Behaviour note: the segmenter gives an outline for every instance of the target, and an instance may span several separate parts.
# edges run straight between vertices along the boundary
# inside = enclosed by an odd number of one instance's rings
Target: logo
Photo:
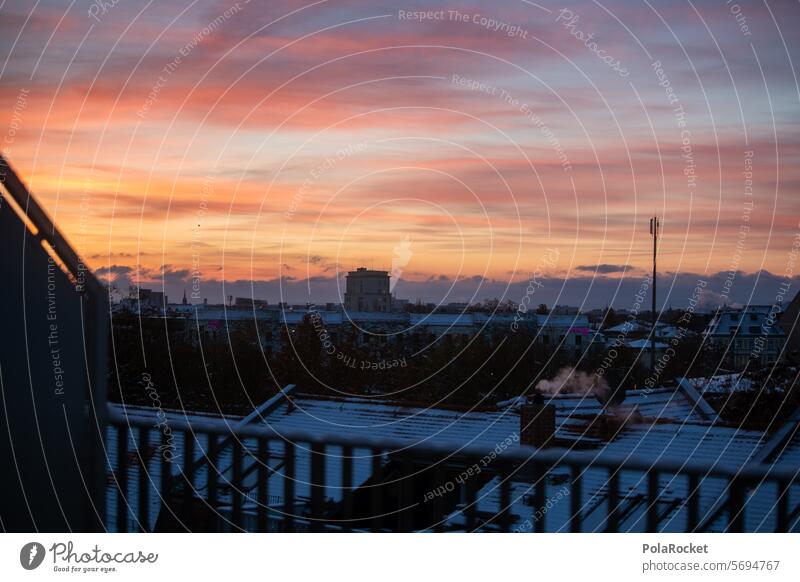
[[[20,562],[23,568],[27,570],[33,570],[40,566],[45,557],[45,549],[42,544],[35,542],[30,542],[23,546],[20,552]]]

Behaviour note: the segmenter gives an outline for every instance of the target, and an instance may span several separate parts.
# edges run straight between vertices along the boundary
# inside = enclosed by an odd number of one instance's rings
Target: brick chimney
[[[520,410],[520,440],[521,444],[533,446],[539,448],[544,448],[550,444],[555,435],[556,425],[556,413],[555,406],[544,403],[544,399],[540,393],[536,393],[531,403],[523,405]]]

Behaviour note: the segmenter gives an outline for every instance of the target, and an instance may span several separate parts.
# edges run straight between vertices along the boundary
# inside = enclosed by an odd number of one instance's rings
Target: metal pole
[[[656,323],[657,319],[656,304],[657,261],[657,243],[659,223],[657,215],[650,219],[650,230],[653,237],[653,263],[652,286],[652,320],[650,340],[650,353],[651,351],[650,366],[651,372],[655,370],[656,362],[656,348],[655,344],[656,336]]]

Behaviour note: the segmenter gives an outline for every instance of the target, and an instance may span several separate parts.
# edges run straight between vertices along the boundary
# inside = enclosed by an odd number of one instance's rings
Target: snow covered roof
[[[451,326],[455,327],[462,326],[473,326],[477,323],[473,313],[448,314],[444,313],[425,314],[419,313],[410,313],[410,325],[424,325]]]
[[[490,451],[511,436],[513,443],[508,450],[519,449],[520,414],[511,401],[502,408],[459,409],[423,406],[374,398],[354,397],[323,397],[292,393],[289,398],[277,396],[261,416],[250,419],[166,410],[166,421],[212,422],[232,433],[241,422],[260,424],[280,434],[299,431],[313,435],[344,434],[357,438],[390,440],[401,443],[475,447]],[[595,421],[604,416],[604,408],[593,395],[556,395],[548,401],[556,407],[556,435],[562,444],[571,442],[609,454],[657,460],[674,460],[740,467],[752,462],[768,438],[764,433],[721,426],[705,421],[690,398],[680,389],[629,390],[623,403],[614,410],[617,417],[627,419],[612,437],[596,430]],[[585,530],[605,527],[608,477],[605,469],[586,467],[581,501],[584,506]],[[668,531],[682,531],[685,525],[686,478],[662,475],[659,503],[663,505],[662,526]],[[647,480],[642,475],[624,471],[619,478],[624,501],[631,506],[621,522],[621,530],[643,531]],[[268,504],[279,509],[283,501],[283,443],[278,439],[269,443]],[[311,453],[300,445],[296,446],[294,493],[300,503],[311,495]],[[329,447],[325,461],[329,484],[325,494],[333,502],[341,501],[342,451],[336,447]],[[530,483],[512,483],[512,513],[521,523],[532,513]],[[372,476],[373,451],[365,448],[353,450],[353,486],[358,487]],[[762,518],[763,524],[748,523],[748,528],[775,528],[769,492],[754,492],[756,510],[747,519]],[[152,462],[149,467],[152,489],[149,496],[149,528],[154,525],[160,506],[161,462]],[[771,457],[770,463],[796,467],[800,459],[800,436],[792,439]],[[493,479],[479,490],[478,512],[497,511],[499,480]],[[548,531],[569,530],[570,502],[566,501],[548,511]],[[701,510],[710,508],[723,493],[723,480],[704,479],[700,504]],[[567,469],[557,468],[549,474],[546,495],[555,498],[562,489]],[[155,408],[112,406],[132,418],[147,419],[156,424]],[[138,505],[138,464],[130,462],[128,504]],[[222,448],[216,469],[221,483],[230,478],[231,451]],[[117,467],[117,429],[109,427],[106,442],[110,467]],[[116,491],[110,478],[107,508],[110,524],[114,524],[117,508]],[[203,496],[210,467],[202,463],[196,474],[197,495]],[[174,432],[175,472],[182,466],[183,432]],[[245,490],[256,487],[257,472],[247,470],[254,458],[244,456]],[[195,460],[201,460],[208,448],[208,437],[198,434],[195,446]],[[257,442],[247,437],[241,441],[246,449],[255,453]],[[451,515],[449,525],[457,528],[464,524],[462,515]],[[159,430],[153,429],[150,439],[151,447],[159,442]],[[792,489],[792,502],[800,502],[800,490]],[[224,507],[227,497],[223,486],[218,501]],[[132,430],[129,437],[135,443],[139,433]]]
[[[629,322],[627,321],[620,324],[604,329],[603,332],[612,334],[627,333],[649,332],[650,328],[651,327],[640,324],[637,322]]]
[[[733,428],[675,424],[630,427],[603,449],[604,453],[652,459],[654,463],[661,459],[676,458],[707,463],[709,467],[719,464],[730,466],[743,466],[751,459],[762,443],[763,434],[751,431],[739,431]],[[580,504],[584,531],[603,531],[607,527],[609,475],[607,470],[589,465],[581,472],[582,486]],[[618,473],[620,497],[619,531],[643,532],[646,528],[646,513],[649,503],[647,495],[647,477],[642,473],[623,471]],[[686,530],[688,486],[687,477],[662,474],[659,478],[659,493],[657,503],[660,529],[669,532],[682,532]],[[545,498],[552,501],[545,516],[547,532],[569,531],[572,514],[572,500],[567,497],[572,493],[567,484],[570,476],[566,467],[552,470],[544,482]],[[764,487],[756,489],[748,503],[746,531],[774,531],[776,522],[774,496]],[[513,527],[523,529],[537,519],[532,501],[534,489],[530,483],[512,482],[510,513]],[[724,496],[726,482],[720,478],[706,477],[699,490],[699,513],[702,519],[708,515],[710,532],[724,529],[726,515],[713,520],[711,511],[718,499]],[[493,514],[500,505],[500,479],[496,476],[477,493],[477,514]],[[465,523],[463,513],[459,511],[450,516],[450,524],[456,527]],[[800,502],[800,487],[792,487],[792,503]]]
[[[648,339],[638,339],[625,342],[626,347],[633,349],[651,349],[651,341]],[[669,346],[667,344],[655,341],[655,349],[665,349]]]
[[[537,314],[536,319],[539,326],[560,327],[588,327],[589,323],[588,319],[588,315],[583,314],[567,315],[559,315],[550,313],[552,314]]]

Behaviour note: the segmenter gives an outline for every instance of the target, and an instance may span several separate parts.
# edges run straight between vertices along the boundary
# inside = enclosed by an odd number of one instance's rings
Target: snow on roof
[[[604,329],[604,333],[635,333],[645,331],[649,331],[651,327],[642,325],[637,322],[627,322],[626,322]]]
[[[636,340],[632,340],[625,343],[626,347],[633,349],[649,349],[651,346],[651,341],[647,339],[638,339]],[[666,349],[669,345],[664,343],[659,342],[655,342],[655,349]]]
[[[626,427],[616,439],[605,445],[603,451],[616,455],[645,457],[655,462],[661,459],[672,458],[704,462],[709,465],[742,466],[748,462],[762,443],[763,434],[755,431],[740,431],[732,428],[674,424]],[[580,502],[584,531],[603,531],[607,525],[609,476],[607,471],[590,465],[581,472],[582,486]],[[646,475],[626,471],[618,473],[621,504],[619,531],[645,531],[648,502]],[[665,531],[685,532],[687,512],[685,501],[688,495],[688,481],[685,476],[659,475],[660,492],[657,502],[661,528]],[[570,477],[568,468],[555,468],[543,482],[545,497],[551,503],[545,515],[547,531],[569,531],[572,514],[572,501],[568,497],[572,492],[567,484]],[[511,508],[512,529],[531,530],[537,517],[532,501],[534,490],[530,483],[513,482],[511,488]],[[766,491],[755,491],[754,496],[762,495],[762,499],[748,502],[747,531],[771,531],[775,529],[774,500]],[[496,476],[477,493],[477,515],[494,515],[500,506],[500,479]],[[725,480],[708,477],[701,482],[699,505],[701,519],[724,493]],[[463,513],[458,510],[449,517],[449,524],[458,527],[465,523]],[[722,518],[711,523],[710,530],[721,530],[725,525]],[[800,488],[794,488],[792,495],[800,499]]]
[[[651,390],[631,390],[615,413],[622,417],[644,418],[644,424],[627,424],[611,441],[587,433],[587,427],[604,409],[593,395],[557,395],[548,401],[556,407],[557,436],[610,454],[641,457],[654,460],[677,459],[739,467],[751,461],[766,439],[764,432],[739,430],[706,422],[681,390],[662,388]],[[257,421],[274,429],[277,435],[286,431],[302,431],[317,435],[337,434],[422,443],[485,447],[488,452],[510,436],[518,448],[519,412],[512,407],[501,409],[460,410],[426,407],[369,398],[324,398],[294,393],[290,400],[280,399]],[[607,515],[607,471],[589,467],[583,472],[584,530],[603,529]],[[662,526],[668,531],[682,531],[685,527],[686,478],[662,475],[659,503],[663,508]],[[620,530],[643,531],[646,506],[646,479],[640,474],[625,472],[620,475],[621,494],[627,508]],[[268,505],[279,509],[283,502],[283,444],[279,439],[269,443]],[[774,492],[756,490],[748,507],[748,529],[774,529]],[[161,466],[157,447],[161,435],[156,427],[151,432],[149,527],[154,526],[160,507]],[[299,503],[310,497],[311,466],[309,449],[297,443],[294,488]],[[331,446],[326,452],[327,497],[335,502],[341,500],[342,450]],[[533,514],[530,483],[512,483],[512,515],[518,516],[518,525]],[[166,423],[174,419],[212,421],[231,431],[242,418],[166,410]],[[372,451],[356,448],[353,452],[353,485],[358,487],[372,475]],[[231,452],[229,447],[221,449],[215,471],[219,474],[221,514],[231,495],[224,482],[230,478]],[[548,531],[568,530],[571,505],[566,499],[547,511]],[[497,512],[499,497],[498,479],[492,479],[479,492],[478,512]],[[725,491],[722,479],[704,479],[700,498],[701,516]],[[789,442],[773,463],[796,467],[800,461],[800,435]],[[138,512],[138,462],[129,462],[128,500],[134,515]],[[567,476],[566,468],[555,468],[548,477],[547,499],[558,497]],[[134,418],[156,420],[156,409],[112,404]],[[116,524],[117,496],[110,473],[106,515],[112,527]],[[106,444],[110,467],[117,467],[117,430],[109,426]],[[256,462],[252,456],[244,455],[244,490],[255,490],[257,473],[246,470]],[[204,497],[209,470],[208,463],[202,463],[196,473],[197,496]],[[170,465],[176,473],[182,465],[183,433],[173,434],[175,463]],[[195,446],[195,460],[201,460],[208,448],[208,437],[199,434]],[[464,523],[462,514],[450,516],[450,524],[455,527]],[[242,440],[246,449],[255,453],[257,443],[252,439]],[[800,488],[792,488],[792,502],[800,501]],[[254,507],[254,501],[245,499],[245,511]],[[133,430],[128,437],[138,442],[138,431]],[[711,529],[723,527],[722,518]],[[136,527],[131,516],[130,527]]]
[[[686,379],[690,384],[702,393],[724,393],[740,391],[745,391],[753,389],[755,383],[750,379],[745,377],[740,373],[719,374],[709,378],[702,377]]]
[[[428,325],[451,326],[472,326],[476,325],[474,314],[470,313],[453,314],[439,313],[428,314],[418,313],[410,313],[410,325]]]
[[[536,317],[538,325],[542,326],[559,327],[579,327],[581,326],[588,327],[588,315],[583,314],[565,315],[560,315],[550,313],[552,314],[537,314]]]

